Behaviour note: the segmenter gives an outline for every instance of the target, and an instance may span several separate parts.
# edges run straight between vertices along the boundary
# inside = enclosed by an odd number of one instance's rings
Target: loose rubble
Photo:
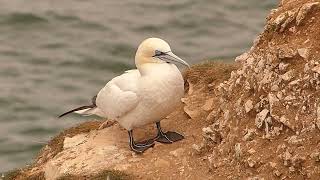
[[[308,2],[301,0],[295,6],[288,1],[282,1],[282,5],[277,9],[273,10],[265,27],[265,31],[259,36],[250,50],[237,57],[235,61],[243,65],[236,71],[232,72],[229,80],[219,84],[215,89],[214,93],[217,99],[219,110],[214,108],[207,118],[212,120],[212,124],[204,129],[204,146],[210,146],[215,155],[213,161],[221,162],[221,157],[226,158],[224,166],[237,168],[236,173],[248,175],[243,177],[250,177],[250,173],[243,167],[237,165],[244,163],[250,168],[254,169],[266,179],[281,178],[305,178],[320,177],[320,164],[314,163],[320,161],[319,149],[320,145],[320,65],[320,49],[319,45],[320,39],[320,18],[320,2]],[[268,161],[272,164],[272,168],[267,168]],[[216,141],[216,134],[219,134],[220,141]],[[220,169],[214,172],[219,173]]]

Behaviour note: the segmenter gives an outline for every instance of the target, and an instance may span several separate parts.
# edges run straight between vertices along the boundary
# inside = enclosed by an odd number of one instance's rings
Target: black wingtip
[[[58,118],[60,118],[64,116],[74,112],[77,111],[85,109],[93,108],[97,106],[93,105],[86,105],[88,106],[83,106],[73,109],[58,116]]]

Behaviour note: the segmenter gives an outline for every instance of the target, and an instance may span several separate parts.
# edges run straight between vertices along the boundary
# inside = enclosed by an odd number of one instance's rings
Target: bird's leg
[[[129,143],[131,150],[135,152],[140,154],[141,153],[142,153],[149,148],[154,146],[154,143],[153,142],[148,144],[136,144],[133,137],[133,133],[131,129],[129,132],[128,130],[129,138]]]
[[[145,146],[152,145],[153,144],[154,146],[154,139],[153,138],[139,142],[135,142],[136,145],[139,146]]]
[[[162,130],[160,124],[160,122],[157,122],[156,124],[158,132],[157,137],[156,135],[155,141],[162,143],[167,143],[167,144],[171,143],[184,139],[184,136],[176,132],[169,131],[165,133]]]

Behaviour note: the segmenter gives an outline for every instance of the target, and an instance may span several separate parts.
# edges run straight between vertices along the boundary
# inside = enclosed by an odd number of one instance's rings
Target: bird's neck
[[[172,71],[176,71],[177,69],[177,68],[174,64],[162,63],[145,63],[145,64],[137,66],[138,69],[141,75],[141,76],[158,74],[163,74],[170,73]]]

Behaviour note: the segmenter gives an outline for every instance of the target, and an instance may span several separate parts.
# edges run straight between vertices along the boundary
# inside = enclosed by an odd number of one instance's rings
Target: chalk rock
[[[283,32],[291,22],[295,20],[296,15],[298,11],[298,8],[296,8],[292,10],[285,13],[286,14],[286,18],[284,22],[282,24],[280,30],[280,32]]]
[[[248,129],[248,130],[244,137],[243,138],[244,141],[252,141],[254,137],[255,133],[255,130],[253,129]]]
[[[274,28],[277,32],[281,27],[281,23],[282,25],[283,21],[284,23],[287,17],[287,13],[283,13],[281,14],[276,18],[275,19],[275,20],[271,22],[271,24]]]
[[[280,122],[284,124],[286,126],[293,130],[294,130],[294,127],[290,124],[289,119],[288,120],[285,116],[281,116],[280,118]]]
[[[248,166],[252,168],[256,165],[256,161],[250,158],[247,159]]]
[[[235,146],[235,158],[238,160],[240,160],[242,155],[241,144],[239,143],[238,142]]]
[[[77,146],[83,143],[87,140],[86,134],[81,134],[77,135],[71,138],[67,137],[65,138],[64,142],[63,149],[66,149]]]
[[[213,109],[214,98],[209,98],[211,99],[206,100],[204,106],[203,104],[202,108],[204,111],[209,111]]]
[[[45,178],[49,180],[53,179],[57,179],[65,174],[77,175],[82,174],[93,174],[101,171],[108,168],[113,169],[116,165],[121,164],[126,164],[126,160],[131,157],[131,153],[127,146],[126,142],[119,146],[114,144],[119,143],[119,137],[125,137],[128,135],[126,133],[119,130],[120,129],[119,125],[114,125],[114,126],[104,129],[97,131],[92,131],[88,133],[79,134],[71,138],[65,138],[64,143],[64,149],[51,159],[44,165],[43,170],[45,173]],[[120,169],[129,168],[124,166],[117,167]]]
[[[220,133],[221,132],[216,131],[218,130],[213,130],[210,126],[202,129],[203,133],[203,137],[208,141],[211,141],[215,143],[220,143],[222,139],[222,137]]]
[[[289,64],[288,64],[281,62],[279,65],[279,70],[281,71],[285,71]]]
[[[269,112],[269,110],[267,109],[263,109],[261,112],[256,115],[255,121],[255,125],[259,128],[261,128]]]
[[[305,59],[307,59],[309,54],[309,50],[306,48],[301,48],[297,50],[299,55]]]
[[[286,81],[288,81],[292,79],[294,75],[293,71],[291,70],[285,73],[286,74],[281,75],[281,78]]]
[[[247,60],[249,56],[248,57],[248,53],[244,53],[240,55],[235,58],[235,62],[241,62],[241,63],[246,61]]]
[[[253,102],[250,100],[246,101],[246,103],[244,105],[246,113],[250,112],[253,108]]]
[[[312,8],[319,5],[319,2],[315,2],[311,3],[307,3],[302,6],[299,11],[296,17],[296,24],[299,25],[300,25],[305,18],[308,13],[309,13]]]

